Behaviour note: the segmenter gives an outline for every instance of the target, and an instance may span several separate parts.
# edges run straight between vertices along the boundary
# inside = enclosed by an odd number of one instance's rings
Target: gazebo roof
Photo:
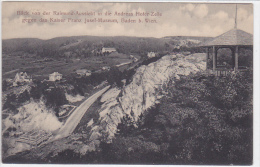
[[[214,38],[213,40],[205,42],[205,43],[200,44],[200,46],[238,46],[236,45],[245,46],[252,46],[253,44],[253,35],[244,31],[240,30],[235,28],[220,35]]]

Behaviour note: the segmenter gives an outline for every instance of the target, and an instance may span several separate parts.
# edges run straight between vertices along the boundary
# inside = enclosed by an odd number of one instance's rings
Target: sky
[[[62,36],[79,36],[83,35],[102,36],[127,36],[150,37],[154,37],[158,38],[168,36],[206,36],[215,37],[233,28],[234,28],[236,4],[197,3],[173,3],[171,2],[157,3],[91,3],[81,2],[77,3],[45,2],[2,2],[2,39],[19,38],[32,38],[49,39]],[[247,32],[253,34],[253,4],[237,4],[237,26],[238,28]],[[162,16],[157,16],[143,17],[145,16],[123,17],[126,19],[136,19],[137,23],[120,23],[121,17],[113,15],[116,12],[123,12],[132,13],[141,12],[155,13],[159,12]],[[96,12],[96,16],[80,16],[76,15],[72,16],[52,15],[53,11],[72,12],[78,11],[81,12]],[[101,18],[106,19],[118,19],[119,23],[84,23],[85,19]],[[83,23],[67,22],[62,23],[58,22],[54,23],[48,21],[52,18],[63,19],[71,18],[82,19]],[[17,11],[41,12],[41,15],[17,15]],[[37,19],[36,23],[22,23],[22,19],[33,19]],[[157,23],[144,23],[145,18],[156,20]],[[42,23],[38,21],[40,18],[47,19],[48,22]],[[42,15],[44,10],[51,13],[51,15]],[[105,12],[111,12],[112,16],[105,16]],[[97,16],[98,12],[102,13],[102,16]],[[140,18],[143,22],[139,24],[138,22]]]

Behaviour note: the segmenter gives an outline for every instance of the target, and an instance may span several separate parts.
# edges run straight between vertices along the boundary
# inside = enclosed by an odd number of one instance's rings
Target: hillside
[[[214,39],[212,38],[214,37],[207,37],[193,36],[167,36],[162,38],[166,39],[181,40],[185,40],[189,39],[194,40],[198,40],[204,42],[208,40]]]
[[[100,67],[107,66],[112,66],[132,61],[131,55],[135,55],[139,60],[142,58],[146,58],[148,52],[154,52],[159,55],[163,55],[174,52],[190,51],[191,52],[202,52],[203,48],[193,48],[193,46],[197,46],[200,41],[206,40],[206,38],[195,37],[161,38],[128,37],[124,36],[105,37],[93,36],[75,36],[71,37],[59,37],[47,40],[44,40],[32,38],[8,39],[2,41],[3,45],[2,59],[3,65],[2,71],[4,79],[13,78],[17,72],[26,72],[34,78],[43,79],[47,79],[50,73],[57,71],[65,76],[69,75],[78,69],[85,68],[89,70],[96,70]],[[104,56],[100,50],[104,47],[113,47],[118,51],[118,56]]]
[[[72,37],[59,37],[47,40],[36,39],[34,38],[30,38],[10,39],[2,40],[3,46],[3,53],[10,54],[21,51],[29,53],[36,53],[42,56],[55,56],[62,55],[64,50],[71,49],[79,49],[79,50],[84,48],[85,50],[92,49],[92,50],[98,48],[105,46],[106,47],[115,47],[119,52],[126,53],[139,53],[143,51],[163,51],[167,50],[170,51],[175,48],[175,44],[171,43],[171,41],[182,40],[197,40],[202,42],[211,38],[205,37],[189,37],[184,36],[170,37],[159,38],[137,37],[117,36],[109,37],[87,36],[74,36]],[[48,52],[54,53],[54,55],[49,55]]]
[[[89,110],[91,118],[84,118],[80,124],[81,126],[77,128],[73,135],[67,138],[62,139],[49,144],[44,147],[32,149],[32,152],[25,156],[26,160],[29,156],[33,156],[38,160],[38,155],[44,153],[44,155],[52,154],[56,154],[72,147],[74,151],[79,152],[83,155],[87,154],[90,151],[99,149],[100,142],[111,142],[117,131],[117,127],[122,121],[123,117],[127,115],[136,122],[141,114],[144,114],[147,110],[155,105],[159,101],[162,96],[162,86],[168,82],[171,77],[179,78],[182,75],[188,75],[191,73],[200,71],[204,69],[205,63],[203,60],[204,54],[195,55],[196,59],[192,57],[185,57],[180,54],[177,55],[170,55],[164,56],[159,60],[148,65],[144,65],[138,68],[136,72],[132,77],[131,82],[123,88],[115,87],[106,92],[98,101],[98,104],[94,111]],[[79,138],[84,141],[83,143],[78,141]],[[82,144],[72,144],[78,142]],[[75,136],[78,136],[75,140]]]
[[[41,48],[45,41],[40,39],[34,38],[18,38],[16,39],[10,39],[2,40],[2,52],[5,53],[10,53],[17,52],[21,51],[30,53],[37,52],[37,50]]]
[[[188,56],[177,54],[164,56],[158,60],[149,64],[140,66],[127,84],[120,87],[115,85],[99,98],[83,118],[79,125],[71,136],[47,144],[6,158],[3,162],[34,163],[63,163],[126,164],[196,164],[200,165],[215,164],[225,165],[230,164],[252,164],[252,72],[245,75],[239,73],[226,76],[221,78],[203,73],[205,69],[205,54],[195,54]]]

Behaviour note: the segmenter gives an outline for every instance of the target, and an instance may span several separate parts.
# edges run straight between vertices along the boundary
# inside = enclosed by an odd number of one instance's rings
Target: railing
[[[217,76],[226,76],[232,73],[234,73],[234,70],[229,68],[230,69],[225,68],[225,66],[219,66],[216,68],[217,69],[213,71],[212,69],[208,69],[208,72],[211,74],[213,74]],[[247,67],[243,66],[240,66],[238,70],[240,73],[247,73],[249,71]]]
[[[234,71],[232,70],[220,69],[216,69],[214,72],[216,76],[227,76],[227,75],[232,73]]]

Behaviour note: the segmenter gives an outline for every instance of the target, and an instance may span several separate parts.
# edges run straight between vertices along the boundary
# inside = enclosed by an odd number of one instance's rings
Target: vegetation
[[[78,69],[83,69],[96,70],[101,67],[106,66],[114,66],[114,65],[131,61],[130,55],[138,55],[138,59],[145,58],[148,52],[155,52],[159,55],[166,55],[166,53],[187,51],[194,52],[199,52],[203,51],[203,48],[191,48],[197,44],[190,41],[188,43],[177,41],[181,39],[185,40],[194,39],[202,41],[209,38],[183,37],[159,38],[126,37],[104,37],[82,36],[78,36],[76,37],[60,37],[47,40],[33,39],[13,39],[3,40],[3,54],[2,58],[3,64],[3,79],[13,78],[17,71],[24,71],[36,78],[42,80],[47,78],[50,73],[57,71],[61,73],[65,76]],[[116,49],[118,53],[117,56],[109,54],[108,57],[101,53],[102,47],[112,47]],[[180,45],[180,49],[175,49],[179,47]]]
[[[135,72],[135,68],[122,72],[116,67],[112,67],[109,71],[105,71],[95,72],[91,74],[93,75],[79,77],[75,75],[66,76],[66,81],[61,83],[51,82],[42,82],[39,80],[35,79],[31,87],[30,91],[27,90],[22,93],[18,94],[19,95],[11,94],[7,95],[6,99],[3,106],[3,109],[9,109],[15,113],[18,113],[17,108],[27,101],[31,99],[38,100],[43,99],[46,105],[47,106],[54,109],[56,115],[58,115],[60,106],[64,105],[68,102],[65,95],[66,92],[70,94],[75,95],[79,94],[83,96],[87,93],[90,93],[93,88],[94,87],[100,84],[104,81],[108,81],[108,84],[117,86],[122,87],[124,83],[122,81],[123,79],[127,79],[128,84]],[[6,85],[6,82],[3,82],[3,85]]]
[[[49,89],[49,84],[45,82],[41,82],[37,80],[35,80],[33,85],[30,90],[31,91],[26,90],[23,92],[19,94],[11,94],[7,95],[5,102],[3,106],[3,109],[9,109],[15,113],[18,113],[17,108],[23,104],[31,99],[33,99],[37,101],[41,99],[45,101],[46,106],[52,108],[56,111],[56,115],[59,111],[58,108],[62,105],[67,103],[67,99],[66,99],[64,90],[54,85],[52,89]]]
[[[106,37],[84,36],[78,36],[76,37],[62,37],[54,38],[49,40],[31,39],[9,39],[3,41],[3,52],[9,54],[15,52],[23,52],[33,54],[37,54],[43,57],[80,57],[99,56],[101,51],[102,47],[114,47],[120,53],[128,54],[135,53],[139,55],[144,56],[150,51],[159,52],[169,51],[171,52],[180,44],[179,40],[186,40],[193,39],[203,41],[209,39],[205,37],[181,37],[155,38],[131,37]],[[181,48],[181,51],[193,46],[196,45],[190,41],[186,44],[185,48]],[[70,52],[69,55],[66,53]]]
[[[16,95],[12,93],[12,94],[7,95],[5,103],[3,105],[3,111],[5,109],[9,109],[15,113],[19,113],[18,112],[16,107],[17,101]]]
[[[7,81],[5,80],[3,80],[2,83],[2,91],[6,91],[8,87]]]
[[[30,100],[30,96],[28,90],[25,90],[23,93],[19,94],[18,98],[17,99],[18,103],[23,103],[29,100]]]
[[[158,57],[154,57],[144,60],[141,65],[147,65],[160,59],[162,57],[160,56],[156,56]]]
[[[46,105],[49,106],[53,107],[57,116],[58,116],[59,111],[59,107],[69,102],[67,100],[66,98],[64,90],[63,90],[60,88],[54,88],[49,91],[44,92],[44,97]]]
[[[119,134],[110,146],[110,156],[114,152],[113,162],[118,163],[122,162],[127,163],[138,163],[181,164],[252,164],[252,75],[242,75],[244,74],[231,75],[225,78],[220,78],[213,76],[199,75],[184,77],[174,83],[171,81],[167,87],[168,94],[163,99],[161,104],[151,109],[145,117],[143,124],[133,131],[130,124],[128,132],[125,127],[123,132]],[[149,144],[149,148],[144,146]],[[119,130],[122,126],[123,125],[119,125]],[[154,149],[150,149],[151,145]]]
[[[48,156],[49,163],[97,163],[102,164],[106,163],[125,164],[199,164],[208,165],[206,164],[224,165],[232,164],[239,165],[248,165],[252,164],[253,145],[252,136],[253,135],[252,128],[252,72],[245,75],[239,73],[220,78],[203,74],[191,75],[187,77],[183,76],[180,80],[176,81],[171,80],[165,88],[166,94],[161,101],[162,102],[140,116],[138,123],[134,122],[126,115],[118,126],[118,133],[111,144],[101,142],[100,147],[97,151],[92,152],[82,155],[71,150],[66,150],[60,153],[56,156]]]
[[[253,148],[253,124],[253,107],[252,103],[253,95],[253,80],[252,71],[245,74],[239,73],[235,74],[231,74],[225,77],[219,77],[203,74],[196,74],[188,76],[182,76],[179,81],[173,79],[164,87],[164,91],[167,92],[161,101],[162,102],[140,115],[138,122],[134,122],[129,115],[125,116],[117,127],[118,131],[112,143],[107,143],[101,142],[99,150],[82,155],[71,150],[66,150],[55,156],[51,155],[45,159],[52,163],[82,163],[153,164],[208,164],[223,165],[232,164],[247,165],[252,164]],[[16,41],[8,40],[3,43],[3,52],[7,53],[20,52],[27,52],[31,54],[40,54],[37,56],[55,57],[55,59],[66,57],[66,58],[77,57],[101,56],[100,51],[103,46],[108,47],[114,47],[121,53],[135,53],[144,57],[148,51],[159,52],[159,55],[165,55],[166,52],[201,52],[204,48],[192,48],[192,44],[188,42],[188,46],[181,46],[178,50],[175,46],[178,44],[170,39],[135,38],[115,37],[107,37],[100,42],[100,37],[92,37],[84,38],[83,42],[79,40],[79,37],[68,37],[49,40],[47,44],[43,41],[34,39],[35,44],[31,43],[29,38],[25,44],[25,47],[12,47],[12,44],[20,45],[21,41]],[[91,89],[106,80],[110,85],[123,86],[122,80],[126,78],[126,84],[130,83],[133,75],[135,74],[135,68],[121,72],[118,68],[114,67],[108,71],[96,72],[90,76],[76,77],[71,75],[66,78],[66,83],[59,84],[46,82],[35,81],[30,91],[26,91],[18,96],[11,94],[7,95],[3,108],[4,109],[8,108],[17,113],[17,106],[27,101],[31,98],[35,100],[43,99],[48,107],[53,107],[57,115],[59,106],[67,103],[64,86],[65,88],[68,84],[71,89],[67,89],[68,93],[75,95],[78,94],[83,95]],[[242,57],[239,64],[252,66],[252,57],[247,57],[253,53],[246,50],[240,50]],[[224,49],[220,54],[219,59],[221,63],[226,62],[230,65],[231,59],[225,55],[230,52]],[[146,65],[158,60],[160,56],[145,60],[138,65]],[[18,155],[14,161],[12,158],[11,163],[28,161]],[[98,120],[98,114],[93,112],[85,116],[88,120],[93,117]],[[45,160],[37,159],[30,159],[29,162],[34,163],[39,163]],[[3,90],[6,90],[7,83],[3,82]],[[53,66],[57,66],[56,61]],[[69,64],[70,60],[65,62]],[[78,131],[83,130],[80,127]]]

